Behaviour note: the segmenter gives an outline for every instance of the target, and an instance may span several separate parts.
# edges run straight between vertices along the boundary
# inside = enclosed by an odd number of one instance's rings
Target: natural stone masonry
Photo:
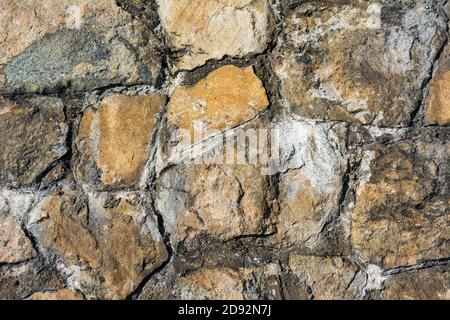
[[[0,28],[4,31],[0,37],[0,92],[56,92],[63,89],[72,91],[89,90],[110,85],[153,83],[157,80],[160,69],[161,59],[159,52],[159,41],[139,20],[133,19],[112,0],[78,1],[28,1],[0,1]]]
[[[36,258],[29,261],[11,265],[11,264],[2,265],[0,268],[0,276],[2,281],[0,281],[0,290],[2,299],[24,299],[30,296],[40,290],[50,291],[54,291],[58,290],[64,286],[64,280],[54,265],[42,257],[36,255]]]
[[[0,299],[57,300],[130,299],[450,299],[450,187],[450,117],[450,54],[449,1],[440,0],[301,1],[297,0],[61,0],[0,0]]]
[[[212,59],[220,59],[227,55],[241,58],[248,54],[261,53],[267,47],[274,25],[274,21],[268,1],[262,0],[162,0],[157,0],[161,24],[168,40],[168,44],[172,52],[171,67],[175,70],[191,70]]]
[[[274,194],[270,189],[268,179],[260,174],[259,169],[252,166],[226,165],[209,166],[205,165],[193,168],[181,167],[177,170],[168,170],[162,175],[157,192],[157,207],[167,224],[167,229],[173,237],[173,244],[183,243],[184,246],[191,247],[195,239],[207,236],[223,240],[229,240],[236,237],[248,235],[261,235],[273,232],[271,226],[270,207],[274,198]],[[214,198],[214,202],[209,201]]]
[[[238,273],[232,270],[213,270],[205,269],[188,276],[180,281],[183,288],[181,292],[181,299],[220,299],[243,300],[243,282]]]
[[[405,1],[403,5],[388,1],[384,5],[375,0],[352,4],[341,4],[337,2],[329,4],[306,4],[293,10],[283,23],[283,32],[280,36],[274,57],[274,68],[281,81],[281,92],[293,113],[304,118],[339,120],[385,126],[396,126],[409,124],[413,111],[420,105],[422,96],[421,89],[424,82],[430,75],[433,61],[444,42],[446,26],[443,14],[425,1]]]
[[[163,272],[149,281],[141,294],[140,299],[192,299],[196,300],[207,299],[231,299],[235,300],[254,299],[278,299],[281,297],[280,282],[281,269],[276,263],[269,263],[263,267],[251,267],[243,268],[237,271],[230,268],[222,267],[209,267],[201,268],[191,273],[178,277],[174,277],[174,270],[169,267]]]

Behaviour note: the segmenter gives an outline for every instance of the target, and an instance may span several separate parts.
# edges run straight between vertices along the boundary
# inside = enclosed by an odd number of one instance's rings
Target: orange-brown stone
[[[105,187],[129,187],[138,185],[143,174],[146,163],[150,156],[151,140],[158,114],[161,110],[165,101],[164,97],[158,94],[153,94],[146,96],[128,96],[114,94],[103,99],[98,110],[88,109],[81,120],[77,142],[81,152],[81,160],[78,166],[78,172],[83,181],[96,184],[95,174],[89,172],[86,166],[90,163],[93,168],[99,171],[101,185]]]

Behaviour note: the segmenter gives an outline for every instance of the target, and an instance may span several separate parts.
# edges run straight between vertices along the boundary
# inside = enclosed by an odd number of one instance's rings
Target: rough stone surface
[[[40,256],[37,256],[35,259],[25,263],[10,265],[0,265],[0,299],[4,300],[21,299],[25,299],[34,293],[49,290],[60,290],[64,285],[63,280],[53,265]]]
[[[240,299],[251,300],[296,299],[320,300],[339,299],[449,299],[450,232],[450,129],[449,125],[450,51],[450,0],[313,0],[118,0],[0,1],[0,236],[0,299],[54,300],[103,299]]]
[[[0,39],[0,92],[53,92],[61,89],[75,91],[92,89],[112,85],[122,84],[126,85],[155,82],[159,75],[161,61],[158,49],[158,39],[138,20],[132,19],[130,15],[117,6],[115,0],[99,0],[88,2],[83,0],[46,1],[27,0],[18,2],[4,1],[0,2],[0,28],[4,31]]]
[[[227,129],[233,128],[242,123],[251,120],[261,111],[268,107],[269,103],[265,90],[261,81],[254,73],[252,67],[241,68],[231,65],[227,65],[211,72],[207,77],[191,87],[180,87],[176,88],[171,97],[167,109],[167,120],[170,125],[178,129],[190,130],[193,138],[200,135],[202,130],[214,130],[223,131]]]
[[[158,94],[151,94],[147,96],[137,96],[133,97],[115,94],[103,99],[97,111],[91,108],[86,110],[81,120],[77,140],[77,144],[82,154],[80,161],[77,165],[77,171],[82,181],[93,184],[100,184],[99,188],[124,188],[138,185],[144,172],[145,166],[150,154],[152,136],[158,113],[163,109],[164,97]]]
[[[134,291],[144,277],[162,264],[167,257],[167,251],[158,230],[155,218],[146,212],[144,200],[139,193],[104,194],[92,195],[85,201],[79,197],[75,191],[67,188],[59,188],[43,199],[30,214],[29,226],[45,251],[56,256],[63,264],[59,266],[68,277],[68,284],[71,288],[81,290],[88,297],[100,297],[112,299],[125,298]]]
[[[34,257],[36,253],[31,242],[23,231],[17,218],[12,215],[8,204],[4,199],[0,198],[0,224],[1,228],[0,239],[0,264],[7,264],[23,262]]]
[[[157,0],[161,24],[166,34],[169,47],[173,51],[172,68],[176,70],[190,70],[212,59],[220,59],[225,56],[242,57],[248,54],[261,52],[267,47],[274,24],[270,7],[268,1],[262,0],[251,1],[246,0]]]
[[[178,275],[171,264],[167,267],[163,276],[159,275],[149,281],[144,288],[139,298],[142,299],[187,299],[202,300],[206,299],[239,300],[249,299],[253,300],[260,299],[281,299],[280,282],[281,269],[277,264],[270,263],[263,267],[246,267],[235,270],[230,268],[222,267],[205,267],[195,270],[184,275]],[[167,279],[171,279],[174,281],[169,280],[169,284]]]
[[[190,248],[196,244],[194,240],[204,237],[213,237],[223,242],[240,236],[259,235],[269,234],[273,231],[270,213],[270,208],[274,199],[274,192],[270,190],[268,178],[260,175],[259,169],[249,165],[219,165],[213,166],[199,165],[192,168],[188,166],[165,171],[159,180],[156,198],[156,206],[163,217],[166,224],[167,231],[172,235],[174,245],[183,245]]]
[[[386,288],[383,292],[381,296],[382,299],[396,300],[450,300],[450,270],[448,266],[444,267],[433,267],[428,269],[416,271],[411,271],[392,276],[385,283]]]
[[[448,84],[450,80],[450,46],[447,45],[438,62],[437,61],[438,67],[432,79],[430,91],[425,109],[425,123],[433,125],[446,125],[450,124],[450,90]]]
[[[64,107],[62,101],[56,98],[37,98],[12,100],[0,97],[0,185],[11,187],[25,187],[39,181],[50,167],[67,152],[66,137],[68,129],[65,120]]]
[[[438,141],[418,141],[414,143],[404,141],[385,147],[375,146],[368,149],[363,155],[359,185],[356,192],[356,199],[355,208],[352,214],[352,242],[355,249],[360,250],[365,260],[383,267],[391,268],[406,265],[413,265],[428,260],[434,260],[448,257],[450,250],[449,241],[450,237],[449,192],[447,182],[441,188],[438,183],[439,175],[448,175],[449,144]]]
[[[156,1],[138,0],[116,0],[117,4],[119,5],[133,16],[139,18],[145,25],[151,29],[157,28],[159,23],[159,17],[156,9],[157,5]]]
[[[180,294],[181,299],[197,300],[204,299],[209,299],[243,300],[243,281],[240,279],[239,274],[232,270],[222,269],[216,270],[204,269],[206,270],[201,270],[187,276],[181,280],[179,285],[183,288]]]
[[[313,299],[323,300],[348,299],[358,297],[365,282],[365,275],[355,263],[340,257],[320,257],[302,256],[292,253],[289,257],[289,266],[294,274],[303,282],[306,287],[310,289],[311,293]]]
[[[82,295],[77,292],[74,291],[69,289],[62,289],[57,291],[39,292],[33,294],[28,298],[31,300],[83,300],[83,299]]]
[[[420,105],[422,97],[422,86],[431,74],[433,61],[444,43],[446,27],[444,15],[429,1],[403,1],[398,4],[389,1],[382,3],[375,1],[331,3],[321,2],[302,5],[289,14],[283,24],[283,32],[279,39],[274,60],[274,68],[281,81],[281,92],[291,111],[302,118],[337,120],[385,126],[394,126],[407,125],[412,119],[412,114]]]
[[[281,172],[278,183],[278,195],[279,213],[277,217],[277,234],[275,242],[277,246],[319,250],[332,252],[345,250],[345,234],[333,238],[331,242],[327,241],[327,234],[331,237],[330,227],[335,223],[339,224],[339,204],[344,185],[344,178],[347,168],[345,145],[343,138],[345,134],[345,128],[341,126],[315,125],[294,121],[282,121],[273,128],[279,128],[282,144]]]

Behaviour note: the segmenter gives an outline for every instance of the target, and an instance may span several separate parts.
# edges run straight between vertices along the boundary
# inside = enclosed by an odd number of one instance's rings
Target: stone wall
[[[450,85],[449,4],[444,0],[255,0],[0,0],[0,299],[450,299],[450,192],[448,182],[450,171]],[[196,137],[199,124],[220,133],[251,132],[278,132],[280,160],[265,173],[260,162],[203,161],[225,144],[223,137],[205,136],[193,148],[194,161],[173,161],[171,155],[183,142],[174,134],[179,128]]]

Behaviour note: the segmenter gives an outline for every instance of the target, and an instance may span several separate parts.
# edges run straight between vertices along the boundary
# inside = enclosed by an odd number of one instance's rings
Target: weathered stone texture
[[[192,139],[195,135],[200,136],[202,130],[212,130],[223,131],[226,129],[234,128],[240,124],[253,119],[258,113],[268,107],[269,103],[265,90],[261,81],[254,73],[252,67],[240,68],[232,65],[228,65],[217,69],[209,74],[192,87],[178,87],[171,96],[167,111],[167,119],[169,126],[179,129],[188,130],[192,132]]]
[[[79,293],[69,289],[62,289],[60,290],[56,291],[38,292],[33,294],[28,298],[31,300],[83,300],[83,296]]]
[[[306,287],[310,289],[311,293],[313,299],[324,300],[348,299],[357,298],[362,291],[361,290],[365,283],[365,275],[355,263],[344,258],[336,257],[321,257],[303,256],[292,254],[289,257],[289,266],[294,274],[303,282]]]
[[[268,1],[262,0],[251,1],[247,0],[157,0],[161,24],[166,34],[170,48],[173,52],[172,69],[177,70],[190,70],[212,59],[220,59],[225,56],[240,57],[253,53],[260,53],[267,47],[274,25],[272,14]]]
[[[23,263],[11,265],[0,265],[0,299],[4,300],[23,299],[28,297],[34,293],[46,290],[58,290],[64,287],[64,281],[56,269],[54,265],[40,256],[38,256],[34,259]]]
[[[47,98],[41,97],[37,98],[12,100],[0,97],[0,185],[17,188],[29,186],[41,179],[47,170],[51,166],[67,152],[66,139],[68,128],[65,122],[64,106],[61,100],[56,98]]]
[[[387,280],[385,285],[386,287],[381,296],[382,299],[397,300],[450,300],[450,271],[448,266],[444,266],[440,267],[434,267],[422,270],[411,271],[392,276]]]
[[[281,81],[281,92],[291,112],[303,118],[335,120],[387,126],[407,125],[411,120],[412,115],[421,103],[423,83],[430,77],[433,62],[445,40],[446,22],[442,12],[429,1],[407,1],[396,4],[392,2],[381,3],[374,1],[339,3],[312,3],[299,6],[285,19],[274,57],[274,69]]]
[[[160,41],[138,20],[132,19],[130,15],[117,6],[114,0],[78,1],[43,1],[28,0],[24,1],[0,1],[0,29],[3,30],[0,40],[0,92],[56,92],[62,89],[71,91],[88,90],[105,86],[122,84],[127,85],[145,83],[154,84],[160,73],[161,59],[158,47]]]
[[[194,242],[195,238],[206,236],[215,238],[219,241],[224,241],[241,236],[262,235],[273,232],[270,214],[271,205],[274,200],[274,192],[270,190],[268,178],[260,175],[259,169],[249,165],[219,165],[213,166],[197,165],[193,167],[187,166],[165,171],[159,180],[156,198],[156,205],[165,221],[168,232],[172,235],[174,245],[181,243],[189,248]]]
[[[392,268],[405,265],[413,265],[426,260],[433,260],[447,258],[450,252],[449,242],[450,236],[449,194],[447,182],[444,187],[438,185],[439,174],[443,174],[448,177],[449,144],[439,141],[418,141],[414,143],[407,141],[397,143],[386,147],[374,146],[365,151],[360,171],[360,179],[356,194],[356,201],[352,216],[352,243],[355,249],[360,250],[365,260],[383,267]]]
[[[166,150],[169,154],[163,154],[162,172],[156,181],[156,207],[164,219],[167,231],[171,234],[173,246],[182,245],[189,250],[194,249],[202,237],[209,237],[224,241],[243,236],[267,234],[273,232],[270,211],[274,201],[274,191],[271,187],[269,179],[261,175],[261,167],[250,164],[223,164],[224,159],[217,163],[208,164],[208,157],[213,157],[215,145],[219,147],[218,154],[225,156],[225,147],[222,141],[214,140],[206,143],[207,136],[202,136],[202,130],[213,130],[217,133],[239,126],[253,119],[270,104],[262,83],[256,76],[251,67],[243,68],[228,65],[213,71],[192,87],[177,87],[173,93],[167,107],[167,125],[165,129],[169,135],[176,129],[183,129],[187,131],[192,142],[198,143],[197,139],[204,142],[204,147],[192,152],[193,163],[189,164],[178,163],[178,167],[163,168],[170,163],[172,150]]]
[[[1,229],[0,238],[0,264],[9,264],[22,262],[33,258],[36,254],[31,242],[27,237],[25,233],[22,229],[19,220],[11,213],[8,202],[0,196],[0,231]]]
[[[332,223],[342,224],[339,220],[339,204],[344,185],[344,178],[347,168],[347,159],[343,137],[345,136],[345,128],[341,126],[315,125],[294,121],[285,120],[273,127],[280,130],[280,135],[282,155],[278,189],[279,214],[277,216],[277,226],[276,245],[284,247],[295,247],[310,250],[322,250],[328,253],[345,250],[347,236],[341,229],[341,234],[328,242],[326,236]]]
[[[138,0],[116,0],[117,4],[121,6],[121,7],[132,15],[139,18],[145,25],[151,29],[157,28],[159,21],[159,17],[156,9],[157,5],[156,1]]]
[[[429,95],[425,107],[425,120],[426,124],[435,125],[446,125],[450,124],[450,90],[449,86],[450,78],[450,47],[448,44],[437,63],[437,69],[434,74],[431,83]]]
[[[151,142],[158,114],[162,109],[165,99],[161,94],[151,94],[147,96],[128,96],[115,94],[104,98],[97,111],[89,107],[85,112],[81,120],[76,141],[81,153],[81,157],[77,167],[77,173],[82,181],[98,186],[99,189],[124,188],[137,187],[143,175],[146,163],[150,156]]]
[[[139,299],[189,299],[200,300],[209,299],[240,300],[249,299],[253,300],[258,299],[281,299],[280,280],[281,271],[279,266],[273,263],[269,263],[263,267],[246,267],[238,269],[234,269],[223,267],[203,267],[183,275],[177,274],[172,265],[169,265],[162,274],[156,276],[147,283],[142,292]]]
[[[319,0],[19,0],[0,0],[0,299],[59,300],[130,299],[232,299],[241,300],[302,299],[449,299],[450,231],[450,44],[450,1],[438,0]]]
[[[136,289],[142,279],[152,271],[163,263],[167,257],[167,251],[158,230],[156,220],[151,214],[146,212],[145,199],[138,193],[104,194],[93,195],[84,201],[73,189],[61,188],[55,190],[43,199],[37,207],[30,214],[29,226],[45,251],[56,256],[62,263],[60,267],[68,277],[68,283],[72,288],[80,290],[88,297],[100,297],[112,299],[125,298]]]
[[[222,269],[216,270],[205,269],[193,273],[181,279],[179,286],[182,288],[180,294],[180,299],[188,299],[192,300],[209,299],[243,300],[243,282],[238,273],[231,270]]]

